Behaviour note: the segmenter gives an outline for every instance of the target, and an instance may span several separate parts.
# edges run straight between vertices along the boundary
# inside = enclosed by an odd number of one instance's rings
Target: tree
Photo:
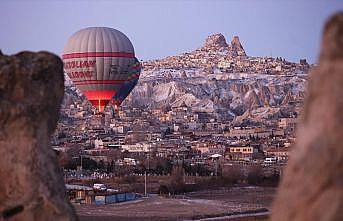
[[[248,174],[247,180],[249,184],[257,185],[262,183],[264,177],[262,168],[259,166],[255,166],[251,168],[250,167]]]
[[[234,166],[224,167],[222,170],[222,176],[224,180],[227,184],[235,184],[244,179],[244,175],[242,170],[243,169],[238,166],[232,165]]]
[[[182,190],[184,183],[184,170],[182,166],[180,165],[174,165],[172,170],[171,177],[170,187],[170,191],[174,194],[182,192]]]
[[[86,157],[82,157],[82,165],[83,169],[88,170],[93,170],[97,169],[97,162],[91,159]],[[77,160],[77,165],[81,165],[81,158],[80,156]]]
[[[169,190],[167,186],[165,185],[160,185],[159,190],[159,194],[162,195],[170,193],[169,192]]]

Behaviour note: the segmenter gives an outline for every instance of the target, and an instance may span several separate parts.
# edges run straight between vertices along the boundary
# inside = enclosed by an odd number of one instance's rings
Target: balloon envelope
[[[118,93],[115,94],[113,98],[113,103],[114,103],[116,108],[118,108],[125,99],[131,92],[138,82],[141,70],[141,65],[137,58],[135,58],[135,62],[131,70],[130,76],[128,81],[124,82],[118,92]]]
[[[131,80],[132,70],[136,62],[133,45],[127,37],[121,32],[112,28],[102,27],[89,27],[81,30],[73,34],[66,43],[63,54],[64,70],[79,90],[86,96],[88,100],[102,112],[109,101],[119,92],[122,85],[126,82]]]

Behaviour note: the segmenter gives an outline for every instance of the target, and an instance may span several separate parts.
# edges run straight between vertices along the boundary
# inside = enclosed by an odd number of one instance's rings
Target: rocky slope
[[[216,34],[207,38],[203,47],[192,52],[159,60],[145,62],[143,72],[139,82],[129,98],[125,101],[124,105],[133,106],[164,107],[165,105],[178,106],[185,105],[197,111],[214,112],[223,109],[233,117],[242,116],[245,112],[249,112],[263,108],[265,112],[274,112],[283,108],[301,103],[304,97],[304,90],[307,77],[307,69],[298,64],[288,62],[281,59],[248,57],[236,35],[229,46],[222,34]],[[279,65],[289,67],[280,72],[271,72]],[[234,68],[224,68],[219,65],[226,62]],[[248,66],[250,70],[244,70],[244,66]]]

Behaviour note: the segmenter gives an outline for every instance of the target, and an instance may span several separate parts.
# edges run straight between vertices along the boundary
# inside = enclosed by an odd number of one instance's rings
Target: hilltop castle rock
[[[47,52],[34,53],[30,52],[23,52],[13,56],[0,55],[0,159],[0,207],[1,217],[6,220],[51,220],[64,221],[77,220],[73,208],[67,199],[62,175],[58,166],[54,151],[50,146],[49,139],[57,124],[59,109],[64,93],[63,65],[61,60],[56,56]]]
[[[228,47],[228,45],[225,38],[222,34],[218,33],[219,34],[214,34],[207,37],[205,41],[204,48],[209,49],[218,49]]]
[[[228,50],[232,57],[233,56],[246,56],[245,50],[244,50],[243,46],[242,46],[238,36],[234,36],[234,38],[232,40],[230,45],[228,45],[224,36],[220,33],[216,34],[213,34],[206,38],[203,48],[204,49],[208,51]]]
[[[324,32],[319,63],[317,68],[313,70],[310,76],[308,87],[308,95],[306,100],[302,119],[298,127],[297,140],[292,154],[284,175],[277,198],[274,205],[272,217],[272,221],[300,221],[307,220],[330,221],[338,221],[343,220],[343,145],[343,114],[343,101],[342,97],[343,91],[343,45],[342,41],[343,37],[343,13],[338,13],[329,20],[325,27]]]

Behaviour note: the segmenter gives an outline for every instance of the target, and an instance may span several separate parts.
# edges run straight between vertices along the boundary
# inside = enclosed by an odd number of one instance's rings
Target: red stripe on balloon
[[[120,84],[125,82],[127,80],[87,80],[83,81],[73,81],[75,85],[79,85],[96,84]]]
[[[62,57],[64,59],[78,58],[93,57],[118,57],[133,58],[135,57],[134,53],[120,52],[84,52],[80,53],[75,53],[63,54]]]
[[[72,82],[76,85],[80,85],[95,84],[120,84],[136,78],[139,78],[139,75],[136,74],[130,77],[126,80],[88,80],[78,81],[74,81]]]

